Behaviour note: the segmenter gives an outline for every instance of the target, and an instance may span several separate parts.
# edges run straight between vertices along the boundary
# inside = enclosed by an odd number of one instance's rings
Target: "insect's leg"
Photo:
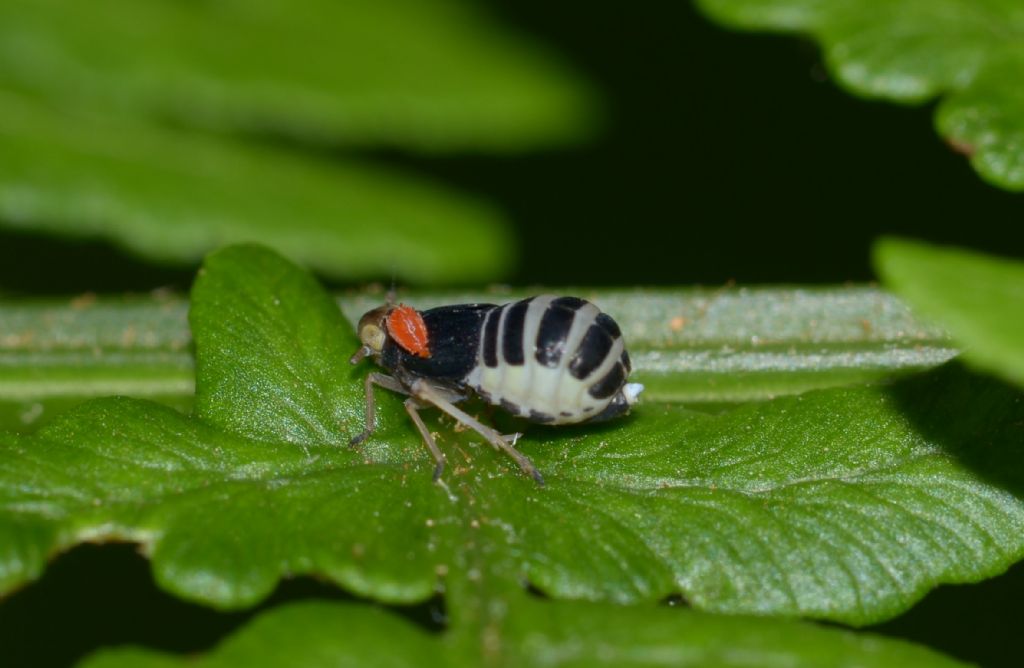
[[[433,475],[433,481],[436,482],[441,476],[445,467],[446,461],[445,456],[437,445],[433,437],[417,412],[422,406],[415,398],[411,397],[404,402],[405,409],[420,433],[428,449],[435,460],[436,464]]]
[[[496,448],[513,458],[523,471],[535,479],[537,483],[543,486],[544,482],[540,472],[528,458],[517,450],[508,440],[492,428],[486,426],[454,405],[427,383],[418,379],[410,388],[414,396],[434,406],[448,414],[464,425],[477,432]]]
[[[361,433],[353,437],[350,441],[350,446],[356,446],[362,443],[371,435],[375,428],[375,404],[373,390],[374,384],[401,394],[409,394],[408,390],[395,378],[376,372],[371,372],[366,378],[364,383],[366,416],[365,427]]]

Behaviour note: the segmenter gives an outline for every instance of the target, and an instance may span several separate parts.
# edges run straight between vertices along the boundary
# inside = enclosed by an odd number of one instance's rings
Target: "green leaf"
[[[187,665],[197,668],[299,665],[311,668],[342,666],[422,666],[426,657],[433,666],[666,666],[719,666],[724,667],[779,666],[824,668],[857,666],[935,668],[964,665],[933,651],[909,643],[791,621],[707,615],[684,610],[641,608],[632,609],[606,605],[497,600],[487,629],[455,629],[440,637],[426,632],[399,617],[365,605],[326,603],[296,603],[266,612],[203,657],[178,657],[137,648],[105,649],[79,664],[83,668],[171,668]]]
[[[957,354],[941,330],[916,320],[902,303],[876,288],[849,286],[841,288],[758,288],[639,290],[571,290],[600,304],[623,325],[638,380],[645,384],[648,400],[683,401],[709,408],[736,402],[884,378],[896,373],[933,367]],[[0,318],[6,329],[0,343],[0,427],[19,431],[32,430],[61,410],[88,397],[116,394],[153,398],[184,410],[191,406],[193,362],[185,299],[157,292],[153,297],[116,300],[84,295],[67,302],[28,302],[0,305]],[[423,307],[447,303],[509,301],[525,292],[421,292],[401,296],[405,301]],[[383,299],[382,293],[343,295],[339,301],[351,324]]]
[[[636,603],[680,592],[699,610],[804,615],[862,624],[896,615],[938,583],[973,581],[998,573],[1024,554],[1023,470],[1017,447],[1024,421],[1020,392],[951,366],[884,386],[836,388],[749,405],[716,416],[649,401],[627,419],[601,425],[530,430],[519,446],[544,472],[549,486],[541,488],[478,439],[443,420],[430,422],[451,464],[439,485],[431,483],[432,464],[394,394],[378,391],[379,431],[359,450],[343,444],[362,427],[362,381],[368,365],[345,369],[344,358],[359,345],[331,298],[294,266],[273,253],[253,247],[235,247],[210,255],[192,296],[197,363],[197,415],[191,418],[148,401],[101,399],[71,411],[29,437],[0,436],[0,588],[7,590],[39,575],[48,556],[83,540],[133,539],[151,557],[157,583],[180,596],[229,609],[264,599],[281,577],[311,572],[361,595],[393,602],[424,601],[446,582],[453,611],[469,599],[459,582],[484,579],[506,589],[527,581],[552,597]]]
[[[0,224],[33,231],[80,236],[102,236],[149,257],[169,262],[190,263],[224,242],[260,240],[326,274],[337,277],[399,276],[414,281],[477,280],[499,276],[507,270],[516,250],[499,216],[489,207],[435,185],[386,169],[339,159],[329,161],[262,146],[90,114],[70,117],[30,98],[0,91]]]
[[[253,245],[210,254],[193,287],[193,306],[189,317],[195,336],[198,384],[196,396],[196,416],[211,425],[258,440],[285,443],[348,446],[348,438],[339,426],[359,413],[350,386],[338,381],[353,374],[348,359],[356,347],[351,326],[343,319],[335,302],[325,295],[315,280],[268,250]]]
[[[894,239],[884,239],[875,246],[875,261],[878,271],[889,285],[903,296],[923,314],[940,322],[964,345],[965,359],[980,368],[998,375],[1019,385],[1024,385],[1024,263],[969,251]]]
[[[1024,99],[1019,82],[1024,76],[1024,12],[1016,0],[699,0],[699,5],[713,18],[734,27],[808,33],[821,43],[829,67],[838,81],[859,95],[916,103],[943,96],[936,125],[952,144],[972,157],[972,163],[985,179],[1007,189],[1024,191]]]
[[[1024,71],[1024,57],[1015,62],[991,68],[979,74],[967,89],[944,100],[938,109],[936,119],[937,128],[957,150],[969,156],[972,166],[989,182],[1016,191],[1024,190],[1024,92],[1018,82]]]
[[[189,125],[284,133],[317,143],[379,144],[435,150],[468,148],[519,149],[579,137],[593,128],[592,96],[580,80],[552,55],[497,25],[475,4],[453,0],[344,0],[298,0],[287,3],[259,0],[204,3],[172,1],[103,0],[86,5],[72,0],[6,0],[0,7],[0,82],[72,105],[145,114]]]
[[[89,398],[108,395],[128,395],[152,398],[185,411],[190,408],[195,388],[191,336],[187,326],[187,299],[158,291],[146,297],[99,299],[89,292],[69,300],[46,300],[0,304],[0,320],[3,324],[0,348],[0,429],[30,431],[64,410]]]

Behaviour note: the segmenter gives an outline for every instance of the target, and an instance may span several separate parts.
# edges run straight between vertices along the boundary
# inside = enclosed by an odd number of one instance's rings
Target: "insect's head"
[[[389,313],[394,308],[391,304],[386,304],[367,312],[360,318],[357,328],[357,332],[362,345],[350,359],[350,364],[357,364],[366,356],[380,354],[387,339],[387,332],[386,323]]]
[[[416,309],[405,305],[394,305],[389,303],[369,311],[361,317],[357,329],[362,346],[350,359],[350,363],[355,364],[368,355],[379,355],[389,339],[393,341],[408,354],[424,358],[431,355],[426,326],[422,316]]]

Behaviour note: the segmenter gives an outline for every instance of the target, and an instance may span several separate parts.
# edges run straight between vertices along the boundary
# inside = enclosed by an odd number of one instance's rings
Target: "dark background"
[[[630,5],[628,13],[614,3],[591,3],[582,11],[554,11],[542,1],[503,0],[504,13],[511,22],[557,46],[607,93],[609,130],[598,144],[576,151],[467,168],[457,161],[441,167],[453,180],[494,196],[513,214],[523,237],[523,268],[516,282],[596,284],[763,282],[834,282],[870,280],[869,243],[879,235],[894,233],[1019,256],[1024,255],[1024,235],[1017,224],[1024,199],[982,183],[965,159],[947,147],[932,129],[933,105],[911,108],[854,99],[828,80],[819,51],[799,38],[728,32],[705,21],[685,2],[646,2]]]
[[[880,234],[894,233],[1024,257],[1024,234],[1017,222],[1024,199],[981,183],[965,160],[944,145],[932,128],[932,106],[908,108],[853,98],[828,81],[815,46],[798,38],[730,33],[707,23],[684,2],[602,3],[550,3],[537,0],[502,0],[495,5],[500,18],[561,52],[606,95],[607,123],[604,134],[587,146],[514,157],[429,157],[376,153],[376,159],[407,165],[498,203],[509,213],[519,234],[522,263],[511,283],[595,285],[761,283],[830,283],[872,280],[869,245]],[[60,666],[99,645],[132,642],[185,651],[205,648],[253,614],[223,615],[173,599],[153,587],[146,562],[127,546],[81,547],[59,558],[43,579],[0,604],[0,645],[14,666],[45,658]],[[975,586],[941,587],[905,615],[875,630],[917,640],[982,665],[1014,665],[1019,600],[1024,592],[1024,568]],[[0,232],[0,285],[24,293],[139,290],[168,285],[187,290],[195,268],[156,268],[102,243],[67,242]],[[274,601],[338,595],[334,589],[303,580],[284,585]],[[434,612],[429,605],[407,612],[429,624]],[[47,639],[54,628],[67,629],[60,645]]]

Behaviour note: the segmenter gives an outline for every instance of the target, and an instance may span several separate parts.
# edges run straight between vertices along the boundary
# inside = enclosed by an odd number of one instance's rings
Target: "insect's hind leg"
[[[375,430],[375,404],[373,390],[373,384],[407,396],[410,392],[395,378],[376,372],[370,372],[364,382],[366,418],[364,431],[350,439],[350,446],[357,446],[364,442]]]
[[[428,383],[418,380],[409,387],[413,396],[434,406],[453,417],[462,424],[472,429],[478,433],[496,448],[513,458],[524,472],[530,475],[539,484],[543,487],[544,483],[542,475],[530,459],[521,453],[514,447],[515,435],[513,435],[512,443],[495,430],[483,424],[454,405]]]
[[[410,417],[420,433],[421,436],[436,463],[433,475],[433,481],[437,482],[440,478],[444,470],[446,463],[446,457],[437,445],[433,437],[419,415],[418,409],[430,404],[421,404],[415,397],[410,397],[404,403],[405,408]]]

